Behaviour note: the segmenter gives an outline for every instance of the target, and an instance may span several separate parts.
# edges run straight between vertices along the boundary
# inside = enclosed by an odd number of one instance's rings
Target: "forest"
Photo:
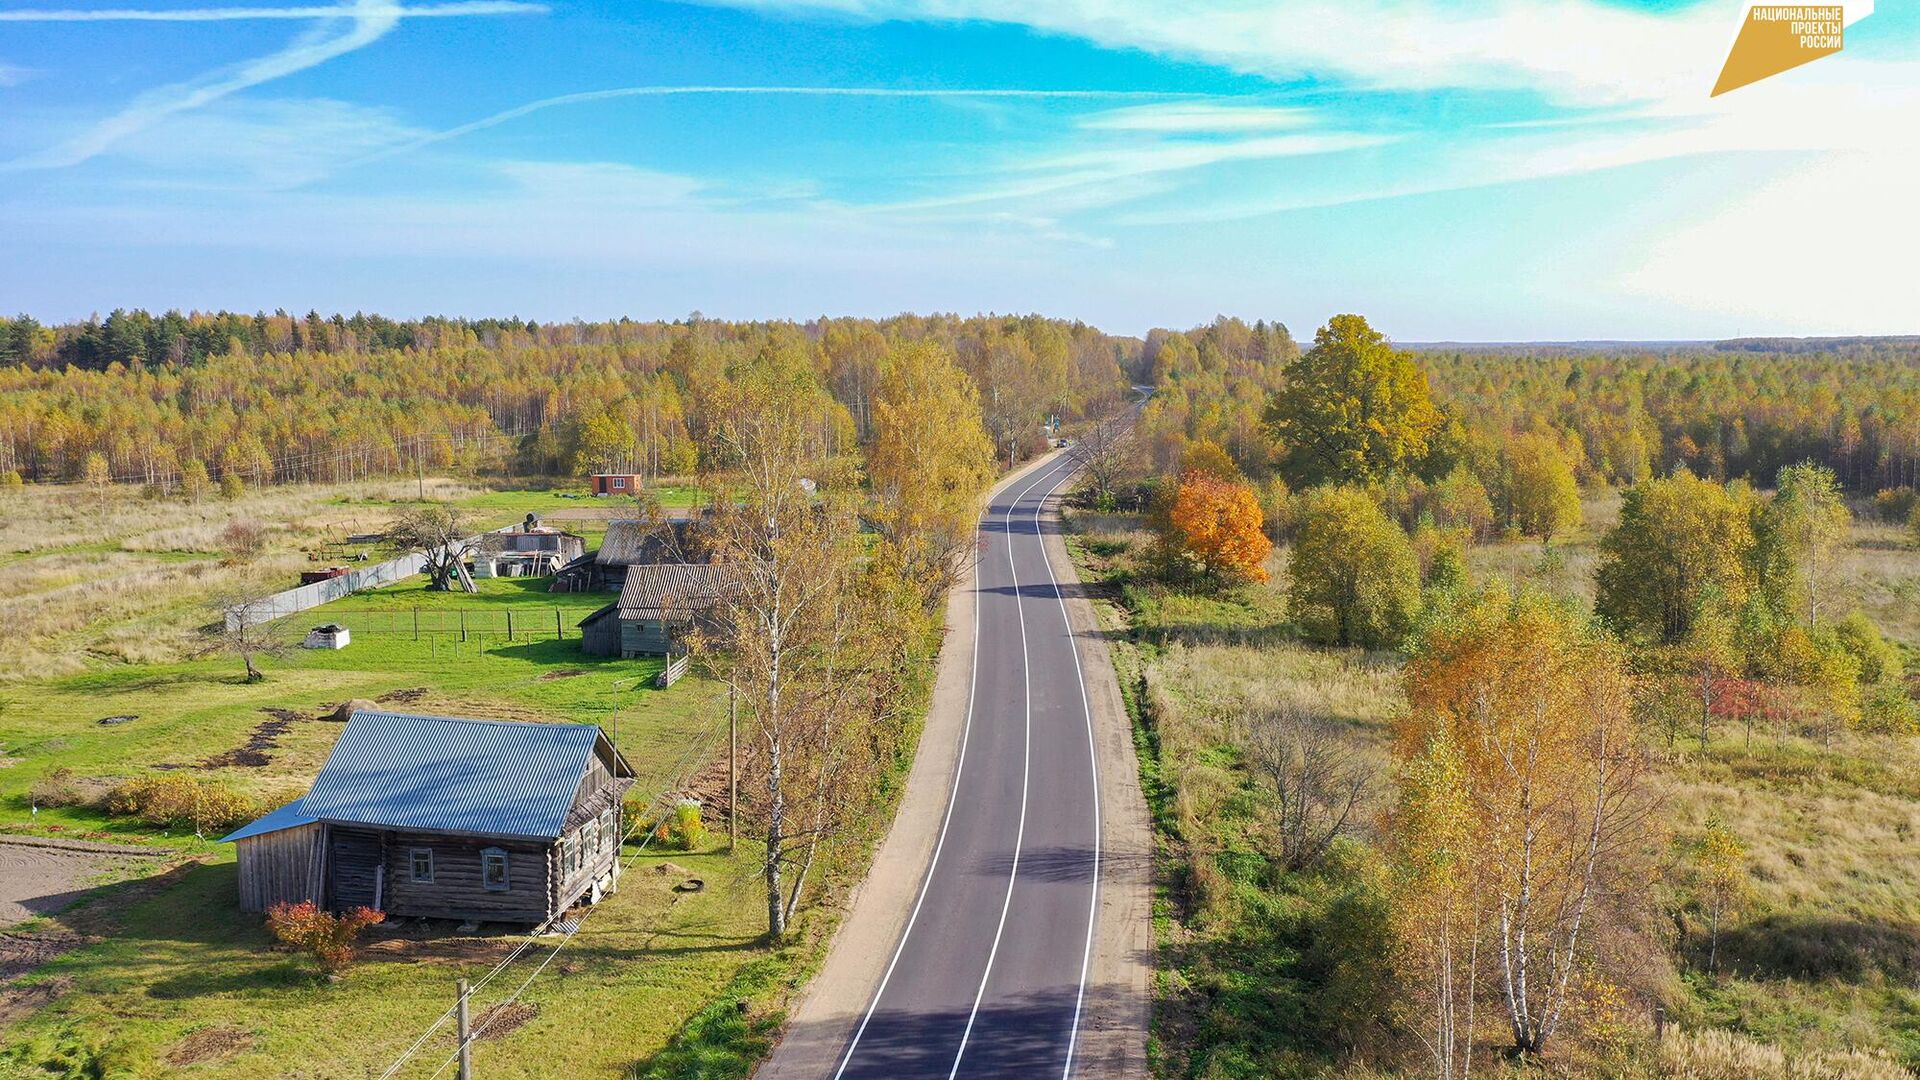
[[[1358,315],[1334,315],[1304,350],[1278,331],[1231,322],[1146,339],[1142,360],[1157,388],[1136,428],[1092,430],[1081,440],[1090,478],[1073,520],[1082,572],[1103,588],[1143,752],[1143,785],[1156,814],[1160,963],[1154,1028],[1162,1075],[1189,1077],[1546,1075],[1628,1077],[1907,1078],[1920,1059],[1911,982],[1920,900],[1906,839],[1920,819],[1911,773],[1920,713],[1914,669],[1920,528],[1912,482],[1916,355],[1908,343],[1844,342],[1829,350],[1755,348],[1400,350]]]
[[[886,320],[823,320],[807,323],[725,323],[693,316],[681,321],[541,324],[511,320],[390,320],[375,318],[114,313],[109,319],[48,328],[26,316],[0,320],[0,476],[28,482],[132,483],[163,493],[205,490],[209,485],[339,481],[449,469],[549,476],[624,470],[653,476],[693,474],[714,423],[712,410],[731,373],[771,349],[804,353],[845,414],[843,439],[850,448],[872,435],[872,398],[894,352],[906,344],[929,342],[948,354],[974,379],[998,454],[1027,455],[1044,445],[1041,419],[1111,410],[1123,399],[1139,342],[1109,337],[1085,325],[1033,317],[904,316]]]

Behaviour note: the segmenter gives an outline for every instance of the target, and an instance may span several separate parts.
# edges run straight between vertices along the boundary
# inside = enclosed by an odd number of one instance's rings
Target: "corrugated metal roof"
[[[304,802],[304,812],[316,820],[414,830],[541,838],[557,837],[601,733],[594,725],[479,720],[361,711],[354,713]]]
[[[304,807],[304,799],[297,799],[224,837],[219,842],[232,842],[314,823],[316,819],[306,813]]]
[[[617,606],[622,619],[658,619],[662,613],[686,615],[712,607],[720,598],[725,588],[726,572],[722,566],[711,564],[658,564],[628,567]]]

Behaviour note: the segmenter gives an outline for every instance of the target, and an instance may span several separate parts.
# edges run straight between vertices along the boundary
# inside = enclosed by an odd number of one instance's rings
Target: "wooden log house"
[[[529,723],[357,711],[351,718],[309,793],[223,839],[237,844],[240,907],[259,912],[276,902],[313,901],[334,912],[365,906],[396,915],[542,925],[582,901],[596,902],[616,887],[622,799],[634,773],[597,726]]]

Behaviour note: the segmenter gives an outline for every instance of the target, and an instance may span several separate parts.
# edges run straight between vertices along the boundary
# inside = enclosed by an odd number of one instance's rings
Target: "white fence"
[[[417,551],[389,561],[350,571],[344,575],[307,584],[262,598],[249,604],[243,609],[229,611],[226,616],[227,630],[238,630],[242,617],[251,625],[258,625],[322,605],[359,591],[391,584],[424,571],[426,557]]]

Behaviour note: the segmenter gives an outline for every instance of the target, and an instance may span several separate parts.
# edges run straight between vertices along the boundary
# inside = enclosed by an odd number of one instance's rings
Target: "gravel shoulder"
[[[1101,815],[1101,866],[1094,949],[1088,976],[1075,1065],[1078,1075],[1093,1077],[1145,1077],[1148,1073],[1146,1050],[1150,1024],[1153,935],[1151,915],[1151,822],[1139,781],[1140,773],[1131,720],[1123,699],[1096,606],[1085,595],[1066,545],[1056,502],[1045,517],[1052,524],[1044,540],[1066,603],[1069,622],[1078,645],[1094,729]]]
[[[840,1054],[868,1006],[899,941],[928,868],[946,811],[960,755],[973,663],[974,582],[970,569],[951,591],[932,702],[900,807],[864,881],[855,891],[823,965],[795,1005],[780,1044],[755,1074],[758,1080],[817,1080],[834,1075]],[[1092,605],[1079,596],[1078,579],[1059,532],[1057,515],[1049,514],[1056,525],[1046,543],[1080,648],[1098,750],[1103,852],[1097,934],[1076,1055],[1076,1073],[1085,1076],[1145,1076],[1152,944],[1148,876],[1151,831],[1138,777],[1130,723]],[[1000,481],[987,499],[1056,461],[1050,453]]]
[[[760,1080],[815,1080],[833,1075],[841,1052],[868,1006],[899,941],[932,858],[960,758],[973,661],[974,577],[969,566],[949,595],[945,630],[930,707],[899,809],[863,882],[854,890],[824,962],[792,1010],[780,1043],[754,1075]],[[980,504],[1054,461],[1056,455],[1047,454],[1001,480]]]

